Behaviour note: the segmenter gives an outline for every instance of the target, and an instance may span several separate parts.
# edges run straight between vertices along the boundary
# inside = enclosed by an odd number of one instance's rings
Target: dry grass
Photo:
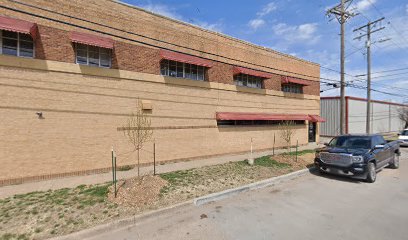
[[[75,232],[81,229],[101,223],[114,216],[119,216],[119,212],[116,205],[106,201],[106,197],[108,192],[108,185],[99,185],[97,186],[81,186],[71,189],[62,189],[54,191],[40,192],[34,192],[27,194],[20,195],[0,200],[0,233],[1,231],[0,239],[38,239]]]

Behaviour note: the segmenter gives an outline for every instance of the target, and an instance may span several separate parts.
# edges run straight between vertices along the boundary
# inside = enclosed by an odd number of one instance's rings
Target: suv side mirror
[[[377,145],[373,148],[376,149],[382,149],[386,146],[382,145]]]

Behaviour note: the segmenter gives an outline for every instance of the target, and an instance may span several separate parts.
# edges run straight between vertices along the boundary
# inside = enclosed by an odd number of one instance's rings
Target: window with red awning
[[[311,85],[312,82],[310,80],[306,80],[292,77],[284,76],[282,76],[282,83],[284,84],[288,84],[292,83],[293,84],[297,84],[305,86],[307,86]]]
[[[76,62],[78,64],[92,66],[107,68],[111,68],[112,56],[112,50],[114,47],[114,43],[113,39],[108,38],[91,34],[78,32],[71,32],[71,40],[74,44],[75,42]]]
[[[234,73],[234,75],[240,74],[244,74],[258,77],[266,79],[272,78],[273,76],[272,74],[264,72],[251,69],[240,67],[234,67],[233,71]]]
[[[79,32],[71,32],[71,41],[77,43],[93,46],[109,49],[113,49],[114,47],[114,42],[112,39],[100,36]]]
[[[23,20],[8,17],[4,16],[0,16],[0,29],[3,30],[20,33],[32,35],[31,36],[34,40],[37,34],[37,25],[34,23]]]
[[[193,64],[193,65],[206,67],[210,68],[214,65],[212,61],[189,55],[175,52],[166,50],[161,50],[160,53],[162,59],[178,62],[183,63]]]

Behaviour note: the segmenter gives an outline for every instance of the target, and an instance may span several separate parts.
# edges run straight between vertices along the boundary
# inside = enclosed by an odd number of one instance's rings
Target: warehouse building
[[[373,100],[371,104],[371,129],[372,133],[386,133],[399,132],[404,128],[405,124],[399,117],[399,110],[402,108],[408,108],[408,105],[383,101],[377,101]],[[346,96],[346,128],[345,132],[348,134],[360,134],[366,132],[367,100],[362,98],[352,97]],[[321,116],[327,120],[327,121],[321,124],[321,136],[325,136],[330,137],[340,135],[340,97],[321,97]]]
[[[271,150],[276,135],[276,148],[286,144],[277,136],[279,123],[285,120],[295,121],[295,138],[302,145],[318,141],[320,116],[320,66],[316,64],[192,25],[158,15],[112,0],[67,1],[25,0],[0,0],[0,119],[0,159],[2,167],[0,171],[0,185],[74,175],[88,174],[108,171],[110,167],[110,152],[112,146],[117,150],[119,165],[133,165],[137,162],[131,146],[123,135],[123,127],[132,112],[136,111],[139,100],[152,123],[153,137],[156,144],[156,160],[162,163],[248,152],[252,139],[254,151]],[[148,142],[141,154],[141,162],[145,165],[153,163],[152,142]]]

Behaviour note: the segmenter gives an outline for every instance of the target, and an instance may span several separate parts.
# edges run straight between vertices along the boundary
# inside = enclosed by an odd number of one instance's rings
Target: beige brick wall
[[[118,128],[123,126],[129,114],[135,110],[137,98],[151,100],[153,104],[151,118],[153,127],[160,128],[153,131],[157,146],[157,161],[167,161],[248,151],[250,139],[254,137],[254,150],[272,148],[273,133],[277,133],[276,127],[217,127],[215,117],[216,111],[319,114],[319,98],[315,96],[285,97],[279,91],[253,90],[244,93],[232,85],[217,83],[209,83],[169,78],[165,78],[161,76],[108,69],[103,70],[71,64],[3,56],[0,55],[0,60],[5,66],[0,67],[0,94],[2,98],[0,106],[0,158],[3,166],[0,170],[0,180],[23,177],[63,173],[105,168],[110,167],[110,150],[113,145],[119,153],[118,161],[119,165],[136,164],[136,154],[125,155],[132,149]],[[307,144],[307,128],[305,124],[296,131],[300,144]],[[148,163],[152,161],[152,154],[143,151],[141,163]],[[38,119],[36,111],[43,112],[44,119]],[[152,143],[147,143],[146,150],[151,151]],[[192,126],[201,126],[201,129],[188,129]],[[284,145],[278,138],[277,146]],[[173,129],[176,125],[182,129]]]

